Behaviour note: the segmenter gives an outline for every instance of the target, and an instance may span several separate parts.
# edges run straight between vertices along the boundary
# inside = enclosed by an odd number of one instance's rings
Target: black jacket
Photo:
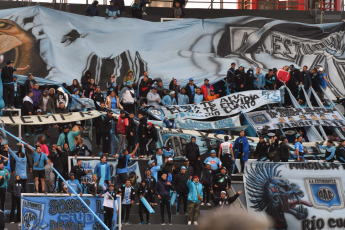
[[[309,86],[312,86],[311,75],[309,71],[305,72],[301,72],[302,79],[303,83],[304,89],[307,90],[311,87]]]
[[[156,143],[158,139],[157,138],[157,130],[155,126],[153,124],[151,128],[152,129],[148,129],[147,127],[147,139],[153,139]]]
[[[54,166],[55,169],[59,172],[65,172],[66,175],[68,171],[68,155],[69,155],[67,151],[60,151],[59,149],[55,149],[58,151],[56,152],[51,151],[50,156],[53,162]]]
[[[139,139],[142,138],[142,137],[144,134],[146,139],[147,131],[147,117],[144,117],[140,119],[139,122],[138,135]]]
[[[196,144],[191,142],[189,143],[185,146],[185,154],[187,158],[188,158],[190,162],[197,162],[199,157],[200,157],[200,155],[199,146]]]
[[[27,79],[24,84],[24,86],[25,94],[26,94],[32,89],[31,86],[31,80],[29,79]],[[34,79],[33,81],[32,79],[33,85],[37,83]]]
[[[213,180],[213,171],[212,169],[208,169],[205,167],[204,166],[200,181],[203,185],[210,186],[212,186]]]
[[[254,73],[252,69],[249,69],[246,74],[246,87],[245,85],[246,90],[254,90],[254,81],[257,79],[254,77]]]
[[[193,104],[194,102],[194,96],[191,96],[195,94],[195,92],[192,92],[190,87],[189,84],[189,82],[185,87],[186,94],[189,98],[189,104]],[[198,87],[194,84],[193,83],[194,89],[194,90]]]
[[[147,185],[149,190],[151,191],[151,190],[153,191],[155,189],[156,185],[156,180],[152,175],[149,179],[145,174],[144,180],[146,181],[146,185]]]
[[[321,91],[320,86],[320,80],[318,74],[312,75],[314,74],[311,74],[311,78],[312,86],[313,88],[316,92]]]
[[[281,144],[280,142],[279,151],[279,155],[280,159],[288,159],[290,155],[290,151],[294,151],[294,149],[287,144],[286,144],[282,142]]]
[[[268,144],[265,140],[264,142],[261,142],[257,143],[256,149],[254,155],[254,156],[258,158],[256,159],[262,159],[260,158],[267,157],[268,159],[268,154],[269,142]]]
[[[114,121],[113,123],[115,124],[115,118],[111,116],[106,115],[104,118],[103,123],[103,128],[104,126],[103,132],[104,134],[109,135],[110,135],[110,132],[112,128],[112,121]]]
[[[176,174],[174,178],[174,186],[175,190],[179,193],[182,193],[187,194],[189,190],[187,184],[188,178],[189,180],[189,175],[186,174],[188,173],[182,174],[181,172],[177,174]]]
[[[86,174],[85,169],[81,166],[80,168],[78,165],[74,165],[76,166],[73,166],[70,172],[71,173],[73,173],[76,179],[81,183],[81,177],[85,176]]]
[[[19,181],[15,179],[16,180],[14,180],[10,183],[9,184],[8,190],[13,196],[17,197],[21,197],[21,193],[22,193],[24,188],[21,180],[19,180]]]
[[[171,185],[167,185],[167,180],[160,179],[157,183],[156,190],[155,188],[155,193],[156,195],[160,195],[162,197],[170,197],[170,190],[174,190],[174,187]]]
[[[99,105],[95,102],[99,102],[100,103],[105,101],[105,99],[103,93],[94,92],[94,95],[93,93],[92,98],[95,104],[96,108],[99,108]]]
[[[95,126],[98,130],[99,129],[103,130],[103,124],[104,126],[103,120],[106,115],[102,116],[104,115],[100,116],[98,116],[98,117],[94,119]],[[99,108],[98,111],[105,112],[108,110],[106,108],[102,108],[104,109]]]
[[[235,75],[234,80],[236,84],[236,87],[239,88],[240,88],[240,85],[243,84],[245,88],[246,80],[246,73],[243,71],[245,70],[241,71],[237,69],[235,72]]]
[[[344,163],[345,157],[345,147],[344,147],[340,145],[336,148],[335,155],[337,160]],[[343,159],[343,160],[339,158],[342,157]]]
[[[235,69],[231,68],[230,68],[227,73],[227,78],[226,76],[227,83],[232,84],[230,83],[234,83],[235,73]]]
[[[29,112],[33,113],[32,114],[33,116],[34,111],[34,107],[33,103],[32,103],[28,101],[24,101],[23,104],[22,111],[22,115],[29,115]]]
[[[142,97],[147,97],[147,95],[150,90],[153,83],[157,81],[155,80],[153,80],[149,78],[147,82],[146,83],[143,79],[140,83],[139,88],[139,96]]]
[[[127,127],[127,139],[132,137],[130,134],[131,132],[133,133],[133,138],[137,137],[136,136],[136,128],[137,126],[134,120],[135,119],[129,118],[128,119],[129,125]]]
[[[122,200],[124,199],[125,191],[125,187],[127,186],[123,185],[122,185],[119,190],[121,194]],[[131,191],[130,198],[132,202],[135,198],[135,193],[136,193],[133,187],[131,185]]]
[[[219,206],[230,206],[239,196],[239,194],[235,194],[235,195],[231,197],[227,197],[224,199],[223,199],[220,197],[218,197],[213,194],[212,194],[211,198],[214,203],[216,207]]]
[[[224,175],[220,173],[219,173],[215,176],[214,181],[214,185],[215,185],[219,186],[216,188],[220,190],[225,190],[227,186],[228,187],[231,188],[231,178],[226,174]]]
[[[99,10],[97,6],[97,5],[92,4],[90,5],[89,5],[85,12],[86,16],[99,16]]]
[[[154,202],[154,198],[153,195],[150,190],[148,186],[145,183],[145,186],[144,186],[140,183],[137,190],[137,195],[140,200],[140,196],[143,196],[149,203],[153,203]]]
[[[95,184],[92,180],[89,184],[88,182],[87,193],[90,194],[91,194],[95,196],[96,195],[101,193],[102,192],[102,188],[100,187],[98,183],[97,182],[95,187]]]
[[[162,171],[163,173],[172,174],[174,173],[173,166],[174,168],[174,164],[164,163],[161,165]]]

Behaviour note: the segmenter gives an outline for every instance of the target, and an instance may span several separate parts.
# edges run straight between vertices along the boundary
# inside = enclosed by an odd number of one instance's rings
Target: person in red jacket
[[[117,135],[119,143],[118,153],[122,151],[120,150],[125,150],[126,148],[125,144],[126,142],[126,137],[128,129],[129,123],[129,121],[127,117],[126,119],[126,115],[124,110],[121,110],[120,115],[118,118],[117,127]]]
[[[210,95],[211,90],[214,90],[214,87],[210,84],[209,83],[209,79],[206,78],[204,81],[204,85],[201,86],[201,91],[205,99]]]
[[[277,72],[277,84],[280,86],[288,83],[290,79],[289,66],[285,65],[287,66],[284,66],[281,70],[280,68]]]

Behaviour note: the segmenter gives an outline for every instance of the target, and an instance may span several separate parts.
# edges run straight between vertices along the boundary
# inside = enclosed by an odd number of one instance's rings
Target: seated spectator
[[[98,5],[99,2],[95,0],[91,5],[89,5],[85,12],[86,16],[99,16],[99,12]]]
[[[135,0],[131,7],[132,17],[133,18],[143,19],[142,18],[142,3],[141,5],[140,0]]]
[[[180,91],[180,93],[178,93],[178,105],[185,105],[189,104],[189,98],[187,94],[186,96],[186,92],[185,88],[182,88]]]
[[[77,145],[76,143],[74,155],[75,157],[80,156],[87,156],[86,154],[86,150],[88,152],[88,156],[93,156],[92,152],[88,147],[88,146],[83,143],[83,138],[78,138],[77,141]],[[77,178],[78,180],[78,177]]]
[[[114,75],[111,75],[110,80],[111,81],[106,83],[107,91],[107,96],[109,96],[111,92],[112,91],[116,92],[114,93],[117,94],[117,89],[118,91],[116,80]]]
[[[214,90],[210,90],[210,94],[206,99],[206,101],[211,101],[215,99],[219,98],[219,94],[215,94]]]
[[[122,105],[120,104],[119,99],[115,92],[114,93],[113,89],[109,89],[111,90],[110,95],[107,96],[105,102],[105,104],[106,108],[112,110],[112,109],[116,109],[118,108],[123,109]]]
[[[74,79],[72,85],[69,87],[70,91],[69,91],[72,95],[75,91],[73,90],[78,89],[81,94],[83,91],[83,90],[79,83],[77,79]]]
[[[32,73],[30,73],[28,74],[28,78],[25,82],[24,87],[25,94],[26,94],[33,89],[35,84],[37,83],[34,79],[34,77]]]
[[[195,92],[193,103],[195,104],[202,103],[204,101],[204,97],[202,93],[201,95],[201,90],[200,88],[196,88],[196,94]]]
[[[65,184],[63,188],[65,192],[66,193],[70,195],[71,197],[72,192],[71,187],[77,194],[79,193],[81,197],[82,195],[82,190],[81,186],[79,182],[75,177],[73,173],[70,173],[70,178],[71,179],[67,180],[67,184]]]
[[[104,102],[105,100],[103,93],[101,92],[101,88],[98,84],[96,87],[96,90],[92,96],[92,100],[93,100],[96,107],[98,109],[101,102]]]
[[[174,105],[176,105],[175,92],[176,91],[171,91],[169,94],[169,95],[164,96],[164,97],[161,102],[162,102],[162,103],[164,107]]]
[[[127,81],[131,81],[133,85],[136,89],[137,83],[135,80],[135,77],[133,76],[133,72],[130,68],[127,72],[127,75],[123,78],[123,82],[124,86],[129,84],[127,84]]]
[[[115,5],[115,0],[111,0],[109,6],[107,6],[106,11],[106,18],[107,20],[110,16],[110,18],[117,19],[118,15],[119,17],[121,13],[118,6]]]
[[[102,194],[102,188],[103,187],[99,186],[99,182],[96,174],[93,174],[92,177],[92,182],[91,180],[88,184],[87,191],[88,194],[92,194],[94,196],[101,196]]]
[[[147,105],[151,106],[158,107],[160,106],[161,100],[160,96],[157,92],[157,88],[153,86],[152,85],[151,90],[147,95]]]

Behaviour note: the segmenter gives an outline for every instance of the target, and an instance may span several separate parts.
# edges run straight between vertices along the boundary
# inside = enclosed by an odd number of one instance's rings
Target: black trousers
[[[280,158],[281,162],[288,162],[288,158]]]
[[[188,193],[184,193],[180,192],[182,193],[178,193],[178,198],[176,206],[176,210],[177,214],[179,212],[179,208],[181,201],[183,202],[184,212],[184,214],[187,213],[187,203]]]
[[[146,152],[146,147],[147,139],[145,138],[139,137],[139,147],[140,155],[146,155],[147,151]]]
[[[163,224],[164,222],[164,208],[166,207],[168,215],[169,223],[171,223],[172,219],[171,212],[170,201],[170,197],[166,196],[167,197],[161,197],[160,202],[161,216],[161,220]]]
[[[105,225],[107,225],[110,230],[112,230],[112,218],[113,220],[114,209],[112,209],[114,208],[104,207],[104,221]]]
[[[20,222],[21,212],[21,198],[19,197],[15,197],[17,196],[12,195],[12,203],[10,215],[10,222],[14,222],[14,215],[16,208],[17,210],[17,216],[16,221],[17,223]]]
[[[229,175],[231,175],[232,171],[233,161],[231,157],[231,155],[227,154],[226,155],[222,155],[220,156],[222,164],[222,166],[226,168]]]
[[[122,173],[118,174],[118,184],[121,185],[125,184],[126,182],[129,178],[127,173]]]
[[[140,200],[139,205],[139,214],[140,222],[144,222],[143,216],[143,212],[147,213],[146,214],[146,221],[149,222],[150,220],[150,213],[146,208],[142,202]]]
[[[194,170],[194,174],[193,176],[197,175],[200,179],[201,176],[200,163],[199,161],[191,161],[190,164],[193,168]]]
[[[135,138],[135,134],[134,132],[134,136],[127,136],[127,150],[131,153],[135,148],[136,143],[134,142],[136,142]]]
[[[203,189],[204,201],[202,202],[206,203],[209,203],[210,194],[211,186],[209,185],[203,185]]]
[[[0,209],[4,211],[6,196],[6,189],[4,188],[0,188]]]
[[[129,216],[131,208],[131,204],[122,204],[122,210],[121,214],[122,216],[122,220],[124,220],[124,222],[128,222],[129,218]]]
[[[26,193],[26,187],[27,179],[22,179],[22,184],[23,188],[22,186],[23,189],[23,193]]]
[[[101,145],[101,141],[104,134],[103,135],[103,131],[102,128],[104,127],[98,127],[97,125],[96,130],[96,145],[99,146]],[[104,143],[103,144],[104,146]]]
[[[6,107],[7,106],[13,106],[14,104],[14,85],[12,84],[3,84],[3,99]]]
[[[123,107],[125,111],[129,113],[133,112],[134,114],[135,110],[135,104],[123,104]]]
[[[103,142],[102,149],[103,153],[110,153],[110,134],[107,134],[103,133]]]

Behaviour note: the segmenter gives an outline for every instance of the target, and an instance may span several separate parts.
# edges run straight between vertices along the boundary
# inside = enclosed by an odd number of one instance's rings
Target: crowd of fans
[[[106,85],[105,93],[96,84],[91,72],[87,71],[79,83],[76,78],[70,86],[65,84],[57,88],[38,84],[35,80],[33,74],[29,74],[24,86],[20,86],[12,72],[24,69],[14,67],[10,60],[2,70],[2,80],[4,87],[4,101],[7,109],[22,108],[22,115],[37,115],[75,111],[79,98],[88,98],[93,101],[97,110],[105,112],[106,116],[100,116],[94,120],[97,149],[102,149],[99,163],[94,170],[91,181],[87,184],[81,180],[88,172],[83,168],[81,159],[68,173],[68,156],[92,156],[99,155],[84,145],[82,136],[83,126],[81,122],[38,126],[24,126],[26,136],[36,135],[37,139],[34,149],[27,145],[21,147],[19,151],[13,151],[9,145],[0,144],[0,209],[4,210],[6,191],[12,193],[12,206],[10,221],[14,222],[14,211],[18,210],[16,222],[20,220],[20,194],[27,191],[27,172],[33,173],[35,193],[50,193],[54,192],[72,194],[72,189],[81,195],[87,193],[97,196],[104,195],[105,223],[111,228],[111,217],[118,208],[112,201],[119,193],[122,197],[122,221],[127,224],[135,196],[145,198],[153,208],[159,199],[162,221],[165,225],[164,212],[166,208],[169,218],[167,223],[172,224],[170,201],[173,195],[172,191],[177,193],[177,213],[182,213],[179,203],[183,203],[183,214],[188,213],[188,224],[196,225],[200,205],[207,207],[214,205],[222,207],[231,204],[241,194],[241,190],[233,197],[229,197],[227,192],[231,186],[231,176],[235,171],[235,158],[240,160],[239,174],[244,173],[244,163],[251,157],[255,157],[260,161],[288,161],[291,151],[295,153],[293,157],[298,161],[304,161],[304,154],[309,154],[302,144],[306,137],[302,130],[296,138],[295,148],[290,148],[285,137],[279,145],[278,137],[274,136],[267,142],[262,135],[253,156],[249,154],[249,143],[242,130],[233,145],[225,135],[224,142],[220,144],[218,154],[215,149],[210,151],[210,156],[202,160],[195,136],[185,147],[182,167],[176,163],[174,151],[171,145],[156,149],[157,131],[155,125],[148,121],[147,109],[152,107],[193,104],[213,100],[225,95],[246,90],[263,89],[274,90],[286,85],[301,104],[306,101],[299,92],[299,84],[306,89],[313,87],[323,101],[321,88],[326,89],[328,81],[322,68],[307,70],[306,65],[301,72],[290,65],[278,70],[271,68],[265,76],[259,68],[246,71],[242,65],[238,67],[233,62],[223,82],[212,86],[207,78],[200,87],[194,84],[193,78],[189,78],[188,84],[183,87],[173,78],[166,89],[160,78],[150,78],[146,70],[137,82],[131,69],[120,81],[112,75]],[[142,181],[137,188],[133,187],[127,175],[128,160],[137,156],[148,159],[148,168]],[[330,140],[326,147],[325,161],[332,161],[336,158],[345,163],[345,141],[335,150]],[[118,159],[116,185],[109,180],[111,176],[107,161],[110,157]],[[139,215],[141,224],[150,223],[150,215],[141,200],[139,206]],[[47,143],[46,137],[50,136],[49,129],[58,129],[60,133],[56,143]],[[111,134],[117,134],[116,151],[112,155]],[[174,117],[164,119],[167,128],[175,128]],[[122,110],[116,119],[113,115],[115,109]],[[63,183],[52,167],[68,182]],[[16,177],[10,184],[10,173]],[[146,213],[146,223],[142,216]],[[116,127],[114,133],[111,127]]]

